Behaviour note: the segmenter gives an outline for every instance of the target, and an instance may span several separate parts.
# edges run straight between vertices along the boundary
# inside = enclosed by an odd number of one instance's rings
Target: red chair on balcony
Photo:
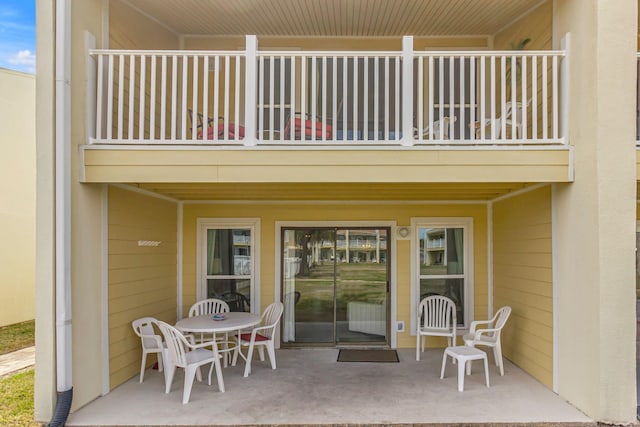
[[[245,136],[245,130],[244,126],[233,123],[226,123],[223,117],[219,116],[217,120],[211,117],[208,117],[207,122],[207,140],[219,140],[230,139],[228,140],[243,139]],[[204,139],[204,116],[200,113],[196,113],[197,127],[196,125],[197,132],[197,139]],[[193,123],[193,110],[188,110],[191,122]],[[225,129],[228,133],[227,138],[225,138]]]
[[[293,139],[298,140],[309,140],[313,139],[318,140],[327,139],[327,140],[332,139],[332,125],[323,123],[318,116],[313,121],[313,116],[309,114],[305,114],[303,119],[301,113],[294,113],[287,121],[284,131],[284,140],[291,139],[291,133],[293,128]]]

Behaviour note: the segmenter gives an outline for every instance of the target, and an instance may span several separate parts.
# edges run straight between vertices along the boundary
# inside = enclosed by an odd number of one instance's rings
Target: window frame
[[[207,292],[207,283],[208,275],[206,271],[207,259],[207,231],[213,229],[249,229],[251,234],[250,244],[252,249],[251,262],[251,271],[249,276],[250,286],[251,313],[260,314],[260,218],[197,218],[196,266],[197,270],[196,295],[196,302],[206,298]],[[232,276],[221,276],[217,278],[232,278]]]
[[[419,228],[463,228],[463,252],[465,269],[463,274],[464,286],[463,284],[464,301],[462,326],[458,325],[457,329],[461,333],[467,330],[474,317],[474,259],[473,218],[469,217],[413,217],[411,221],[411,261],[410,265],[411,271],[411,335],[415,337],[417,325],[417,312],[420,301],[420,243]]]

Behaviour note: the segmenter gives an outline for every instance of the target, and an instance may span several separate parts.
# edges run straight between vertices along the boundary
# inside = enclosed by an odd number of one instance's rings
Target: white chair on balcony
[[[200,381],[202,381],[200,367],[211,363],[212,365],[209,371],[208,381],[208,385],[211,385],[211,377],[213,369],[215,368],[220,392],[225,392],[224,383],[220,363],[221,356],[217,350],[217,345],[215,341],[196,344],[190,343],[180,331],[174,327],[164,322],[159,321],[158,325],[164,337],[167,344],[167,351],[168,357],[165,366],[166,372],[165,393],[169,394],[176,368],[183,368],[185,372],[184,379],[183,397],[182,402],[184,404],[188,403],[195,376]]]
[[[146,365],[147,354],[157,354],[158,371],[163,372],[163,359],[167,358],[166,352],[167,348],[165,343],[163,343],[162,336],[157,334],[153,326],[155,324],[157,325],[159,321],[152,317],[143,317],[132,322],[132,327],[134,331],[141,339],[142,351],[142,357],[139,383],[143,382]]]
[[[275,348],[274,340],[276,327],[283,313],[283,304],[280,302],[274,302],[265,309],[262,315],[260,326],[254,328],[249,332],[242,332],[238,335],[240,347],[248,347],[246,358],[242,352],[234,353],[234,357],[233,364],[235,365],[238,353],[246,360],[244,375],[245,378],[250,374],[253,351],[257,345],[261,361],[264,361],[264,347],[266,347],[271,364],[272,369],[276,369]]]
[[[492,319],[485,321],[472,321],[469,333],[464,335],[463,338],[465,345],[470,347],[483,346],[492,347],[496,365],[499,366],[501,376],[504,376],[504,371],[501,347],[501,332],[507,321],[511,313],[511,307],[505,306],[498,310]],[[467,369],[468,374],[471,368],[469,363]],[[482,325],[482,329],[477,328]]]
[[[441,128],[442,130],[442,139],[449,140],[449,134],[450,126],[451,122],[455,123],[458,117],[454,116],[451,118],[447,116],[442,119],[442,128],[440,120],[436,120],[433,122],[433,126],[426,126],[423,130],[421,134],[421,138],[426,140],[430,139],[435,140],[440,140]]]
[[[503,115],[494,119],[486,118],[481,122],[476,122],[475,127],[475,133],[478,140],[481,136],[481,126],[485,126],[485,138],[492,139],[499,139],[501,135],[503,121],[508,132],[513,124],[515,131],[514,137],[517,139],[523,138],[523,113],[525,108],[522,102],[515,102],[515,109],[513,106],[514,104],[510,101],[505,103],[505,110]],[[526,105],[527,108],[531,105],[532,99],[529,99]]]
[[[448,346],[456,346],[456,327],[457,323],[456,306],[452,300],[444,296],[437,295],[433,295],[425,298],[420,302],[417,315],[416,352],[416,360],[420,361],[420,352],[424,352],[425,336],[436,336],[447,337]]]

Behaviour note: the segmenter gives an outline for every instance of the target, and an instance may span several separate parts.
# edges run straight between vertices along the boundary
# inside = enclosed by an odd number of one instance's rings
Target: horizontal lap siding
[[[109,285],[108,294],[110,387],[115,387],[139,373],[141,353],[140,340],[132,331],[131,323],[134,319],[149,316],[170,322],[174,322],[176,318],[177,207],[175,203],[112,187],[109,190],[108,213],[109,241],[108,256]],[[162,242],[157,246],[137,246],[140,240]],[[155,360],[152,356],[147,361],[152,364]]]
[[[493,209],[494,249],[494,310],[507,304],[514,309],[502,335],[504,356],[548,386],[552,387],[553,369],[553,317],[552,278],[551,193],[550,186],[495,203]]]

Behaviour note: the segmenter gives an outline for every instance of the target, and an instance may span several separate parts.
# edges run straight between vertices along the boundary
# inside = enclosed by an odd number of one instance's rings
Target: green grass
[[[28,369],[30,370],[0,379],[0,413],[0,426],[31,427],[38,427],[42,425],[34,421],[33,418],[34,405],[33,401],[34,379],[34,369]]]
[[[0,328],[0,355],[35,345],[35,323],[34,320],[6,326]]]

